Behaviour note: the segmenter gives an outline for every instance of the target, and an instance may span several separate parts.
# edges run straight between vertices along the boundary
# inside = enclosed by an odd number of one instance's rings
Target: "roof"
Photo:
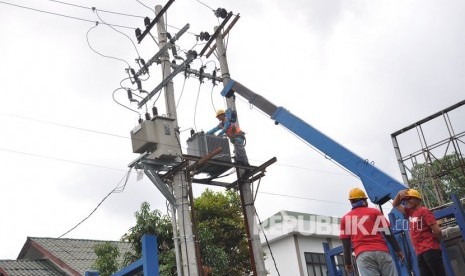
[[[84,275],[86,271],[90,270],[97,257],[94,251],[94,247],[98,244],[109,242],[116,244],[120,252],[120,257],[126,252],[131,250],[131,246],[129,243],[113,241],[74,239],[40,238],[35,237],[28,237],[26,242],[21,251],[18,257],[18,260],[33,260],[33,261],[46,259],[65,272],[69,275]],[[56,275],[54,274],[46,274],[49,275]]]
[[[38,260],[34,261],[28,260],[0,260],[0,275],[19,276],[63,276],[67,274],[54,267],[48,260]]]

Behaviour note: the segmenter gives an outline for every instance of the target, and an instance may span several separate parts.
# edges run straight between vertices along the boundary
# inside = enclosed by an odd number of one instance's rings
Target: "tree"
[[[247,239],[242,212],[242,208],[238,194],[233,191],[227,191],[224,193],[217,192],[207,189],[200,196],[194,200],[194,204],[200,241],[201,253],[204,265],[210,266],[213,270],[213,275],[244,275],[244,272],[249,270],[250,264]]]
[[[123,267],[141,258],[142,248],[142,244],[141,240],[143,235],[147,234],[156,235],[157,237],[160,275],[175,275],[176,269],[174,254],[173,230],[171,220],[167,215],[162,215],[159,210],[150,211],[150,204],[144,201],[141,205],[141,209],[135,213],[136,221],[136,225],[129,229],[128,233],[124,234],[120,241],[122,241],[131,243],[133,251],[124,254]]]
[[[455,194],[460,198],[465,197],[465,165],[463,157],[455,153],[452,153],[440,159],[434,159],[431,164],[425,163],[417,163],[412,167],[411,172],[412,176],[409,180],[409,186],[412,188],[418,189],[421,193],[426,206],[430,208],[439,206],[438,195],[435,190],[435,185],[439,188],[439,192],[446,201],[450,201],[451,194]]]
[[[226,191],[226,193],[214,192],[208,189],[202,193],[202,195],[194,200],[194,205],[200,242],[200,247],[203,264],[207,270],[211,268],[213,275],[238,276],[249,270],[250,265],[248,247],[240,200],[238,194],[232,191]],[[149,203],[143,202],[140,209],[135,214],[137,224],[122,236],[121,241],[130,242],[133,250],[124,254],[122,267],[126,266],[140,258],[142,249],[141,239],[144,234],[153,234],[157,236],[160,274],[164,276],[176,275],[176,266],[171,219],[167,215],[163,216],[159,210],[151,211]],[[102,248],[96,248],[95,251],[98,257],[94,268],[110,275],[118,270],[117,259],[119,253],[110,246],[102,246]]]
[[[132,251],[124,254],[122,263],[119,267],[117,260],[120,253],[113,246],[105,244],[97,246],[94,250],[97,255],[97,259],[94,266],[101,274],[110,275],[115,272],[121,267],[126,266],[135,261],[141,258],[142,248],[142,244],[141,239],[144,234],[155,235],[157,236],[160,275],[165,276],[171,276],[176,274],[176,269],[172,227],[171,220],[168,216],[164,215],[158,210],[151,211],[149,203],[143,202],[139,211],[135,212],[136,221],[136,225],[130,228],[128,232],[122,236],[121,241],[127,242],[131,243]]]
[[[118,271],[119,267],[117,260],[120,254],[117,245],[111,242],[107,242],[96,245],[93,249],[97,256],[97,258],[92,268],[98,270],[101,276],[111,276],[114,272]]]

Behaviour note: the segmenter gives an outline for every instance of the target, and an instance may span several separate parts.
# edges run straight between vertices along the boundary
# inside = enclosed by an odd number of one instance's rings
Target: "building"
[[[271,276],[278,275],[277,269],[281,275],[291,275],[312,276],[327,275],[326,264],[322,242],[328,242],[331,248],[343,245],[339,238],[339,227],[341,218],[288,211],[281,211],[262,222],[261,240],[265,255],[265,265]],[[342,269],[342,257],[338,261]]]
[[[75,239],[68,239],[46,238],[28,237],[17,259],[18,260],[0,260],[0,276],[55,276],[70,275],[75,276],[80,275],[84,275],[86,271],[91,270],[96,257],[94,251],[94,247],[99,244],[106,242],[106,241]],[[121,255],[130,250],[130,243],[110,241],[117,245]]]

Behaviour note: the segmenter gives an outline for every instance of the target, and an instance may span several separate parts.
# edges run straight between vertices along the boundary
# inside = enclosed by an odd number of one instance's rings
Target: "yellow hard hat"
[[[406,196],[409,197],[413,197],[417,198],[421,200],[421,196],[419,192],[417,190],[413,189],[408,189],[406,193]]]
[[[354,188],[349,191],[349,200],[358,199],[367,199],[367,197],[364,191],[359,188]]]
[[[218,109],[216,113],[216,117],[221,116],[219,115],[225,114],[225,111],[222,109]]]

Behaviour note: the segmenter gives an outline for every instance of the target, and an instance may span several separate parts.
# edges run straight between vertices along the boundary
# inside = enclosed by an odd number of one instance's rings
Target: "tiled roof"
[[[90,270],[97,257],[94,251],[94,246],[106,242],[106,241],[93,240],[73,239],[40,238],[34,237],[28,238],[28,243],[30,240],[33,248],[36,244],[49,252],[52,256],[44,256],[41,258],[46,258],[55,257],[68,266],[82,275],[84,275],[86,271]],[[121,256],[126,252],[131,250],[129,243],[109,241],[117,245]],[[19,259],[24,258],[28,258],[27,248],[23,248],[18,258]]]
[[[0,268],[4,270],[10,276],[65,276],[66,274],[62,272],[53,266],[49,261],[45,260],[37,260],[33,261],[29,260],[0,260]]]

